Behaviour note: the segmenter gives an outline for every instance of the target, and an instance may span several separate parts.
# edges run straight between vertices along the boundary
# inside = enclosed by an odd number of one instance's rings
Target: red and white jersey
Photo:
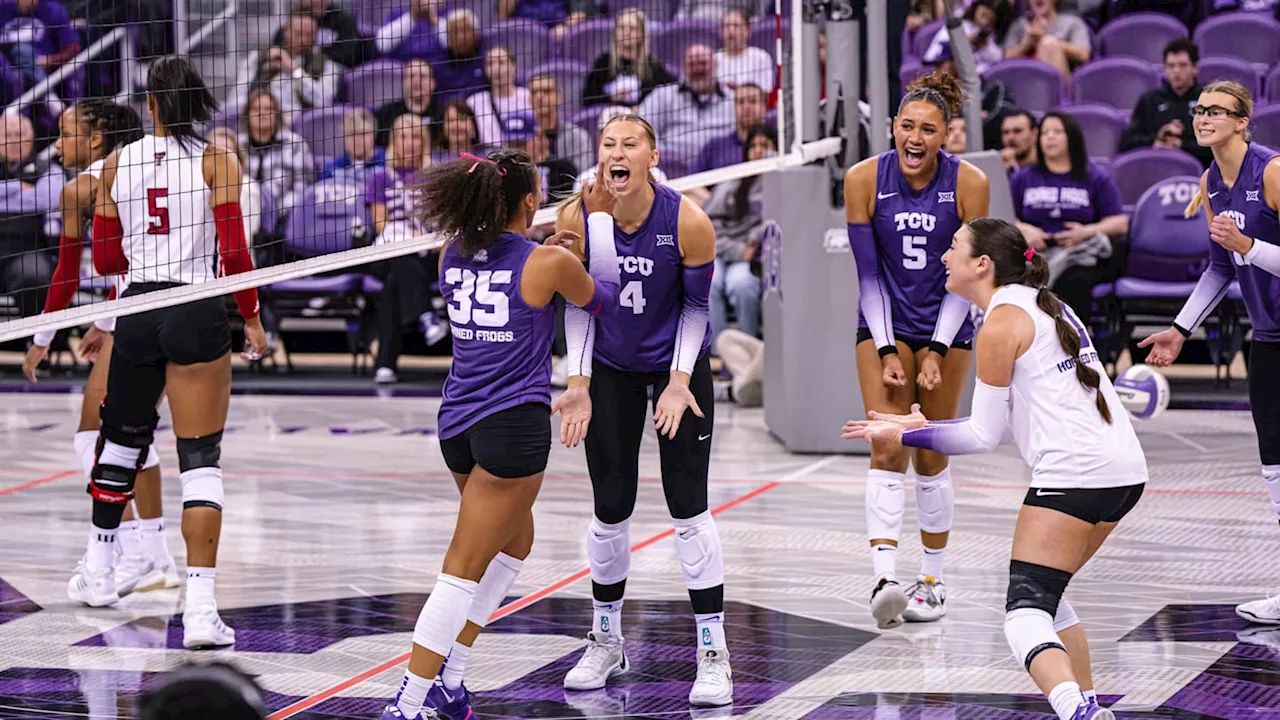
[[[120,150],[111,196],[117,206],[123,228],[123,248],[129,264],[127,282],[158,282],[190,284],[209,281],[217,277],[218,257],[216,232],[210,202],[210,190],[204,179],[203,158],[206,145],[202,142],[188,142],[186,149],[172,137],[148,135]]]

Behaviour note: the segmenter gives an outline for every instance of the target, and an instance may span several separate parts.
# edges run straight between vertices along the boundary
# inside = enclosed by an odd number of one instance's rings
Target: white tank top
[[[1087,332],[1070,308],[1064,305],[1064,316],[1082,336],[1080,358],[1071,358],[1061,347],[1053,318],[1036,306],[1037,290],[1025,285],[1007,285],[996,290],[987,309],[987,317],[1000,305],[1013,305],[1025,311],[1035,323],[1034,343],[1015,362],[1011,391],[1011,409],[1009,422],[1016,445],[1032,471],[1031,487],[1085,489],[1120,487],[1147,482],[1148,474],[1144,453],[1130,421],[1102,365]],[[1075,362],[1084,362],[1100,374],[1100,391],[1110,408],[1112,423],[1105,422],[1098,411],[1094,394],[1079,383],[1075,371]]]
[[[96,179],[100,179],[101,177],[102,170],[105,164],[105,158],[93,162],[92,164],[83,170],[81,174],[86,174]]]
[[[210,192],[203,175],[204,142],[191,142],[185,150],[174,138],[148,135],[120,150],[111,195],[117,206],[124,231],[124,251],[129,263],[128,282],[165,282],[189,284],[209,281],[217,276],[217,241],[210,203]]]

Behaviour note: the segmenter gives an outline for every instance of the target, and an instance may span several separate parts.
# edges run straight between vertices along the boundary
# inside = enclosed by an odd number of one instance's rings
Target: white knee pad
[[[593,517],[587,536],[587,549],[592,580],[601,585],[612,585],[626,580],[629,574],[631,558],[630,550],[629,519],[615,524],[606,524]]]
[[[488,566],[477,587],[467,620],[482,628],[486,626],[490,617],[499,607],[522,569],[523,561],[506,554],[499,552]]]
[[[1053,628],[1055,632],[1060,632],[1066,630],[1079,624],[1080,622],[1072,606],[1064,599],[1060,599],[1057,611],[1053,621]]]
[[[1007,640],[1015,657],[1028,669],[1035,658],[1041,652],[1048,649],[1055,649],[1065,650],[1054,629],[1054,622],[1047,612],[1033,608],[1020,608],[1007,612],[1004,627]]]
[[[1261,468],[1266,487],[1268,493],[1276,515],[1280,517],[1280,465],[1265,465]]]
[[[199,467],[180,473],[183,495],[183,510],[198,507],[211,507],[222,510],[224,502],[222,471],[217,467]]]
[[[147,457],[141,469],[144,470],[159,466],[160,460],[158,453],[154,445],[150,445],[147,452]]]
[[[86,476],[89,476],[96,461],[96,446],[99,436],[99,431],[80,431],[74,434],[73,443],[77,457]]]
[[[918,477],[916,483],[916,495],[918,526],[921,531],[932,533],[944,533],[950,531],[953,523],[955,499],[949,466],[938,474],[930,477]]]
[[[693,590],[702,590],[724,585],[724,568],[722,546],[715,523],[709,510],[691,518],[674,521],[676,547],[688,589]]]
[[[438,655],[446,656],[465,625],[477,588],[476,582],[440,573],[427,601],[421,611],[413,632],[413,642]]]
[[[873,469],[868,472],[865,500],[867,532],[869,539],[886,539],[897,542],[900,535],[905,505],[904,480],[906,474]]]

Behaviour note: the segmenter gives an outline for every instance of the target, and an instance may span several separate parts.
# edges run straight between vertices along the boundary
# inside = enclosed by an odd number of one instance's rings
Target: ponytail
[[[1111,411],[1105,397],[1100,391],[1100,374],[1079,358],[1082,341],[1082,331],[1067,319],[1065,305],[1048,287],[1049,270],[1047,262],[1041,254],[1036,253],[1026,265],[1023,283],[1038,289],[1036,301],[1038,307],[1053,319],[1061,348],[1074,362],[1076,377],[1080,384],[1094,393],[1097,408],[1102,417],[1109,425],[1112,421]]]

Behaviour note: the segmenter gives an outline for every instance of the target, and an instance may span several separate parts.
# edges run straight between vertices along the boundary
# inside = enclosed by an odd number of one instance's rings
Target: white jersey
[[[204,179],[203,156],[206,145],[202,142],[189,142],[186,149],[173,138],[148,135],[120,150],[111,196],[117,205],[124,232],[124,251],[129,263],[128,282],[197,283],[217,278],[217,240],[210,202],[210,190]]]
[[[1099,488],[1122,487],[1146,482],[1149,477],[1144,454],[1127,412],[1120,401],[1081,322],[1064,303],[1064,316],[1080,333],[1082,347],[1078,358],[1070,358],[1060,345],[1054,319],[1036,305],[1038,290],[1016,283],[998,288],[987,309],[987,317],[998,305],[1013,305],[1025,311],[1036,325],[1033,343],[1015,363],[1011,387],[1009,424],[1017,447],[1032,471],[1032,488]],[[1074,363],[1083,362],[1100,373],[1100,390],[1110,409],[1113,422],[1105,422],[1098,411],[1094,393],[1078,383]]]
[[[105,158],[93,162],[90,166],[83,170],[81,174],[89,175],[95,179],[100,179],[101,177],[102,170],[105,164]]]

